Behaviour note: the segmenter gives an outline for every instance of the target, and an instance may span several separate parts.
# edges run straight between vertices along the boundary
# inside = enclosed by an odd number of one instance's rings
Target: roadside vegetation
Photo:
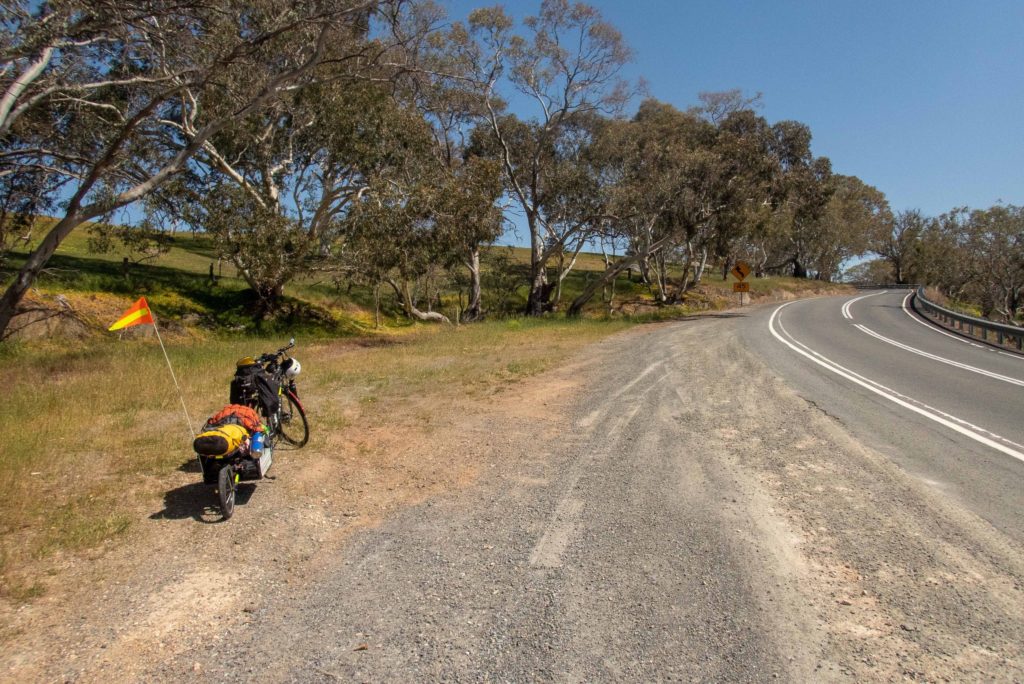
[[[937,217],[928,217],[917,211],[900,212],[894,218],[890,232],[879,236],[872,248],[879,258],[859,265],[850,278],[875,283],[923,284],[931,287],[935,301],[966,314],[1017,324],[1024,322],[1024,207],[1000,204],[987,209],[957,208]]]

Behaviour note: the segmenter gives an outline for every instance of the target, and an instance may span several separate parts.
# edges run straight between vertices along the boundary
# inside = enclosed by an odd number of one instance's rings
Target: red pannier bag
[[[254,433],[262,430],[263,426],[262,420],[258,413],[252,408],[244,405],[231,404],[226,406],[220,411],[212,416],[206,423],[207,428],[231,423],[239,425],[243,427],[250,433]]]

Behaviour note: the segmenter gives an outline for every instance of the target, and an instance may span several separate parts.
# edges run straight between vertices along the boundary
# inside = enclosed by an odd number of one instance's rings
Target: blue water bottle
[[[261,455],[263,450],[265,437],[263,431],[258,431],[252,436],[250,450],[250,455],[254,458],[259,458]]]

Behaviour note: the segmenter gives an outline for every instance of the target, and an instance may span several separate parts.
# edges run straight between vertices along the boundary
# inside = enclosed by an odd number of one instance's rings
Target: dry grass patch
[[[44,591],[38,581],[66,555],[93,552],[130,535],[157,508],[162,497],[192,459],[189,433],[157,341],[146,337],[128,340],[94,339],[61,346],[49,342],[8,346],[0,360],[0,378],[8,392],[1,406],[0,487],[5,494],[0,501],[0,593],[13,600],[31,599]],[[293,454],[283,484],[298,496],[316,492],[328,498],[358,484],[361,490],[400,488],[409,479],[415,490],[429,491],[426,479],[445,486],[453,483],[417,470],[418,465],[400,462],[403,450],[424,436],[446,428],[455,411],[463,412],[522,379],[554,366],[583,345],[628,326],[625,322],[544,320],[495,322],[456,328],[415,328],[409,333],[356,340],[299,342],[296,354],[304,369],[299,385],[310,413],[312,437],[309,447]],[[196,425],[228,401],[228,383],[237,357],[279,347],[279,339],[191,340],[168,340],[168,350],[185,393],[187,409]],[[345,477],[334,479],[300,474],[305,467],[332,467],[344,465]]]

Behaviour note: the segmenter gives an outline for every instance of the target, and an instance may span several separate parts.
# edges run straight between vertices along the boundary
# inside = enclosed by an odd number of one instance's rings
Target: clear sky
[[[625,75],[648,80],[650,95],[683,109],[697,102],[698,92],[737,89],[764,94],[762,114],[772,122],[792,118],[810,125],[814,135],[814,153],[831,158],[835,172],[857,176],[886,193],[894,210],[917,208],[933,216],[957,206],[987,207],[999,201],[1024,205],[1024,0],[678,0],[591,0],[622,33],[636,55]],[[497,3],[466,0],[449,0],[446,4],[453,19],[463,19],[472,8]],[[520,17],[535,12],[540,0],[504,2],[508,11]]]

